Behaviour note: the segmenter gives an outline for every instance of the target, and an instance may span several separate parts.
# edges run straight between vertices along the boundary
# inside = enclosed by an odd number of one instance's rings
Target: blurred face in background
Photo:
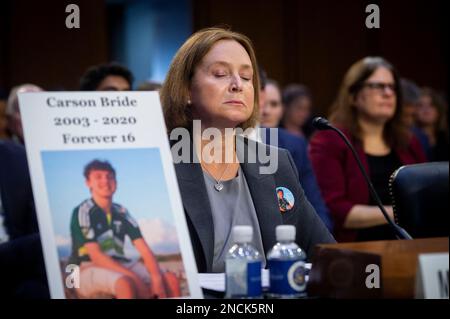
[[[303,96],[304,97],[299,97],[292,102],[288,107],[286,104],[286,115],[285,117],[286,121],[298,127],[302,127],[306,122],[309,118],[311,114],[312,102],[310,98]]]
[[[278,126],[283,114],[281,95],[280,91],[277,86],[271,83],[268,83],[265,88],[265,100],[264,104],[260,107],[260,120],[261,126],[269,128],[279,127]]]
[[[418,106],[416,105],[418,104],[410,103],[404,103],[402,108],[402,112],[403,122],[409,127],[413,127],[415,123],[416,111]]]
[[[251,117],[254,106],[253,66],[249,55],[241,44],[233,40],[221,40],[216,43],[204,57],[200,63],[196,68],[191,82],[190,95],[194,119],[201,119],[203,127],[233,128],[246,121]]]
[[[368,78],[367,78],[359,92],[356,95],[354,105],[358,112],[359,117],[368,121],[384,124],[395,116],[396,106],[397,99],[395,91],[395,87],[396,85],[393,74],[386,68],[380,67]]]
[[[417,121],[420,126],[431,126],[435,125],[438,121],[439,115],[437,108],[432,102],[432,98],[430,96],[426,95],[422,95],[419,101],[417,110],[416,115]]]
[[[266,92],[265,87],[264,89],[260,89],[259,92],[259,111],[261,114],[261,109],[264,107],[266,99]]]
[[[32,92],[41,92],[42,90],[41,88],[35,85],[30,84],[26,84],[18,87],[16,91],[11,93],[12,95],[8,101],[10,105],[11,110],[9,114],[8,123],[10,131],[15,135],[23,142],[24,140],[24,136],[22,123],[20,110],[19,106],[18,95],[19,93]]]

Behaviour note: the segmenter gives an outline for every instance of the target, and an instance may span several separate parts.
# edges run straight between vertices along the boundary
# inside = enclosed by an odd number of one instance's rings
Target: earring
[[[187,104],[190,105],[192,104],[190,103],[192,103],[190,99],[188,99]]]

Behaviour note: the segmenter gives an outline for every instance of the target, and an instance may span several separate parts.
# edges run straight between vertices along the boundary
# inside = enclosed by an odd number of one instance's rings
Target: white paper
[[[19,94],[19,102],[24,130],[26,148],[46,265],[47,275],[52,298],[68,298],[67,283],[63,279],[68,270],[63,268],[69,263],[68,250],[73,249],[73,233],[69,224],[74,207],[91,195],[83,174],[83,167],[92,159],[108,160],[116,170],[117,189],[112,200],[123,205],[136,220],[147,245],[158,254],[160,268],[166,271],[173,271],[183,285],[184,297],[201,298],[202,294],[198,281],[198,275],[176,177],[158,92],[44,92]],[[127,237],[124,248],[125,255],[133,259],[140,256]]]
[[[449,271],[449,253],[427,253],[418,255],[418,269],[416,275],[416,298],[423,299],[449,299],[448,273]]]

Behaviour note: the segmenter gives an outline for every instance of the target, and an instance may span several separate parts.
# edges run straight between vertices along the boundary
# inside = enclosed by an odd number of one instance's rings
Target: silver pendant
[[[224,188],[222,187],[224,187],[222,183],[218,183],[214,185],[215,190],[219,192]]]

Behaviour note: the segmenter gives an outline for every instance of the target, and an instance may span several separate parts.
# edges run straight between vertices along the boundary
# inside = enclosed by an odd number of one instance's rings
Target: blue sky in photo
[[[168,224],[174,224],[169,197],[164,177],[159,148],[147,148],[145,149],[92,150],[68,151],[45,151],[41,153],[51,212],[56,234],[65,237],[70,237],[70,219],[74,208],[90,196],[83,174],[84,166],[93,159],[108,160],[116,170],[117,188],[113,201],[126,207],[136,220],[145,219],[160,219]]]

